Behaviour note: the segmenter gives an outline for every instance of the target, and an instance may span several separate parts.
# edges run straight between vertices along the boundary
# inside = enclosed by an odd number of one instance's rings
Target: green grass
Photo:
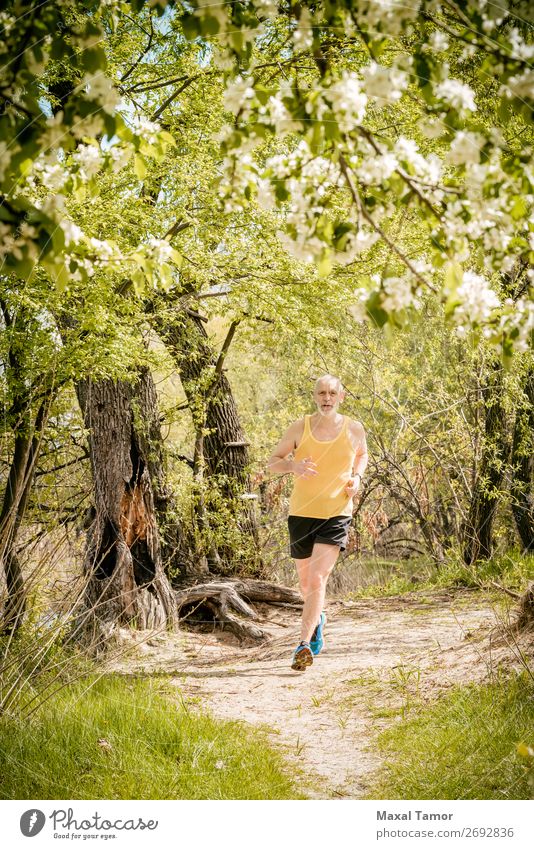
[[[113,675],[93,676],[65,687],[26,719],[13,715],[0,717],[0,798],[7,799],[284,799],[303,798],[290,771],[280,755],[271,748],[264,732],[248,729],[243,723],[217,721],[180,703],[178,691],[157,679],[144,680]]]
[[[511,590],[522,591],[532,577],[534,565],[534,558],[512,550],[504,554],[498,554],[488,560],[480,561],[468,566],[464,564],[459,553],[451,553],[445,563],[438,568],[431,560],[423,558],[413,558],[407,561],[366,561],[360,564],[361,573],[358,587],[346,595],[352,599],[396,596],[412,592],[458,587],[487,589],[495,593],[494,582]]]
[[[368,798],[387,799],[534,799],[534,683],[526,673],[515,678],[501,679],[489,684],[458,687],[431,705],[416,707],[405,721],[396,723],[378,736],[378,746],[384,762],[367,794]]]

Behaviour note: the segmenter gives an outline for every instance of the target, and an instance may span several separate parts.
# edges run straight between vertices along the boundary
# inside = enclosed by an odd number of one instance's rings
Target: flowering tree
[[[74,3],[68,1],[57,3],[18,2],[11,10],[0,13],[1,40],[0,115],[0,255],[3,273],[29,279],[37,267],[43,268],[60,287],[65,288],[71,280],[86,282],[98,271],[130,270],[143,285],[170,279],[170,263],[180,261],[180,255],[162,240],[148,240],[126,255],[113,241],[87,236],[65,210],[67,197],[79,199],[98,195],[100,178],[107,172],[119,172],[132,159],[136,173],[144,174],[146,158],[161,159],[174,139],[152,122],[129,122],[121,112],[120,95],[106,72],[107,59],[102,45],[104,17],[108,27],[113,27],[120,12],[105,2]],[[54,103],[49,97],[59,70],[71,81],[67,92]],[[121,14],[130,7],[123,3]],[[144,4],[136,2],[136,10]]]
[[[71,381],[122,381],[124,400],[104,403],[100,435],[107,451],[115,409],[130,417],[129,386],[140,362],[146,365],[143,332],[168,342],[169,328],[180,327],[179,355],[196,375],[187,388],[191,397],[220,377],[232,334],[268,337],[279,355],[283,333],[300,352],[338,347],[345,362],[355,320],[385,327],[410,325],[419,336],[426,314],[444,311],[460,339],[482,337],[507,359],[514,350],[524,354],[533,336],[530,263],[533,255],[531,128],[533,53],[525,4],[507,10],[483,0],[372,0],[301,2],[178,0],[158,3],[63,0],[42,5],[27,0],[0,14],[4,56],[0,90],[0,215],[1,293],[6,370],[18,439],[11,464],[21,485],[8,487],[3,513],[23,516],[37,455],[32,440],[41,437],[58,386]],[[531,489],[530,442],[522,436],[523,416],[514,435],[518,509],[529,537],[533,523],[525,511]],[[237,479],[247,466],[245,438],[235,432],[211,452],[222,478]],[[209,317],[231,327],[218,357],[191,330]],[[222,427],[203,412],[197,423],[197,468],[204,436],[221,438]],[[503,459],[497,456],[491,506],[500,502]],[[473,524],[489,526],[474,497]],[[39,386],[52,375],[50,397],[40,398]],[[154,285],[170,290],[163,298],[153,296]],[[4,552],[14,551],[15,525]],[[21,433],[21,409],[29,422]],[[417,511],[428,525],[429,509]]]
[[[223,158],[218,192],[227,213],[254,201],[278,211],[280,241],[297,259],[317,263],[320,275],[328,276],[336,264],[349,265],[379,242],[389,248],[388,260],[380,272],[362,281],[355,294],[354,317],[399,325],[429,290],[438,293],[461,336],[478,329],[506,355],[527,348],[534,325],[528,263],[533,257],[531,125],[534,78],[527,3],[517,3],[510,9],[481,0],[343,0],[339,2],[275,2],[259,0],[213,4],[204,0],[172,4],[167,17],[178,20],[183,38],[206,45],[202,63],[226,76],[224,106],[233,118],[219,134]],[[107,76],[102,37],[128,9],[96,0],[80,5],[19,3],[15,13],[3,12],[4,54],[15,58],[4,63],[1,94],[5,108],[0,119],[3,269],[28,277],[39,262],[62,287],[72,278],[87,282],[97,268],[130,270],[138,287],[155,281],[170,285],[172,265],[182,258],[160,235],[152,235],[127,254],[112,241],[88,237],[64,211],[64,197],[93,195],[104,172],[117,171],[133,160],[136,176],[144,178],[147,157],[161,160],[174,138],[151,121],[131,122],[112,80]],[[52,105],[42,94],[60,62],[74,80],[64,101]],[[169,5],[162,0],[152,5],[162,15]],[[139,12],[144,0],[135,0],[132,11]]]
[[[526,268],[534,255],[531,211],[533,178],[531,158],[534,79],[526,4],[517,4],[514,12],[488,2],[366,0],[314,3],[272,3],[267,0],[213,5],[201,0],[183,20],[185,33],[213,41],[214,62],[226,72],[225,106],[234,117],[220,135],[225,158],[219,192],[228,211],[256,197],[261,204],[281,210],[285,222],[279,238],[297,259],[317,262],[320,273],[327,277],[336,263],[349,264],[379,241],[387,245],[391,255],[383,270],[357,289],[356,318],[401,324],[426,291],[437,291],[460,336],[478,328],[508,356],[514,349],[525,350],[531,338],[534,316],[529,294],[533,273]],[[268,155],[269,143],[290,138],[289,150]],[[414,251],[405,236],[418,233],[418,249]]]

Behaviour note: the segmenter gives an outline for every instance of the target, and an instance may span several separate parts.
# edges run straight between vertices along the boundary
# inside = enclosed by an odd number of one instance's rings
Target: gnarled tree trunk
[[[147,409],[147,401],[155,396],[146,384],[152,381],[150,372],[146,369],[138,371],[134,382],[86,379],[78,384],[77,391],[89,435],[90,454],[94,483],[94,517],[89,531],[84,567],[87,580],[84,595],[84,610],[77,627],[98,642],[110,624],[128,623],[138,628],[173,627],[177,621],[176,603],[167,577],[163,569],[147,443],[146,426],[154,412]]]
[[[193,537],[178,516],[178,510],[174,494],[167,481],[165,457],[156,390],[151,374],[147,368],[143,366],[139,371],[141,378],[138,384],[138,400],[142,414],[142,425],[136,431],[141,450],[146,460],[151,480],[155,512],[160,540],[161,556],[165,572],[183,576],[198,575],[209,572],[205,560],[195,554]]]
[[[218,546],[217,551],[207,552],[210,571],[233,571],[243,567],[252,574],[261,572],[261,560],[257,521],[253,504],[241,498],[250,488],[248,444],[243,432],[232,389],[222,367],[225,355],[236,325],[232,325],[222,353],[217,357],[211,346],[201,318],[196,314],[171,305],[163,314],[155,310],[153,317],[156,330],[175,359],[187,398],[196,432],[194,471],[201,493],[204,481],[215,485],[230,514],[247,553],[244,563],[240,563],[231,546]],[[200,527],[210,524],[209,507],[204,506],[201,494],[196,517]]]

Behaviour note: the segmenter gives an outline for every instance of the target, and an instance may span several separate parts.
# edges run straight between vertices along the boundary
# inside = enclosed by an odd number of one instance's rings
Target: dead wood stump
[[[227,578],[189,586],[178,589],[174,593],[180,621],[185,623],[198,618],[199,613],[208,611],[216,625],[236,635],[241,642],[258,643],[268,640],[268,634],[251,620],[257,620],[259,616],[249,602],[258,602],[276,605],[301,607],[303,602],[299,593],[293,589],[262,580],[250,579],[231,579]]]
[[[520,598],[518,616],[515,625],[518,630],[529,630],[534,628],[534,582],[531,582]]]

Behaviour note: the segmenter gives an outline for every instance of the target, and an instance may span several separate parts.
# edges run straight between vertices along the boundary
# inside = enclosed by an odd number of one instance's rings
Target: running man
[[[345,397],[341,381],[331,375],[325,375],[316,381],[313,396],[318,412],[296,421],[290,426],[276,447],[268,462],[269,471],[275,473],[290,473],[296,477],[290,501],[288,522],[291,556],[295,559],[304,603],[299,644],[293,654],[292,668],[300,672],[313,663],[314,655],[318,655],[324,646],[323,632],[327,617],[323,610],[327,581],[340,552],[345,549],[353,510],[353,497],[358,490],[368,461],[365,432],[362,424],[340,414],[337,410]]]

